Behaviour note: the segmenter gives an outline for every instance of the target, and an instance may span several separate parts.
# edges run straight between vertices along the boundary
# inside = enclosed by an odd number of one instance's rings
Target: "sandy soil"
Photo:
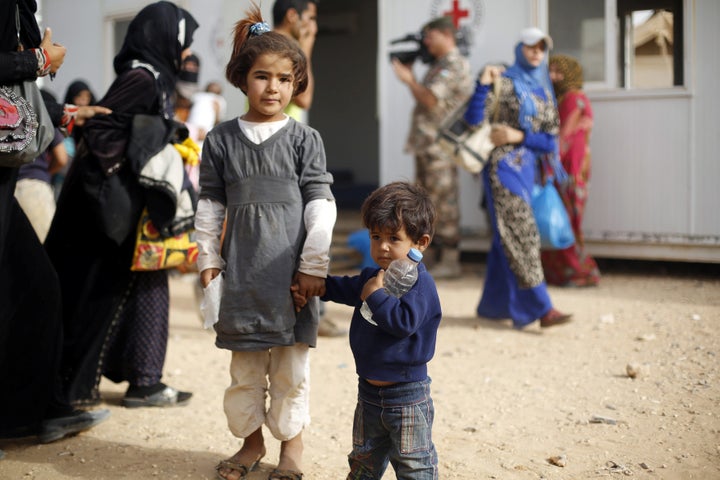
[[[438,282],[445,315],[440,329],[436,355],[430,366],[436,410],[434,433],[443,479],[589,479],[593,478],[720,479],[720,333],[720,277],[716,268],[702,274],[691,271],[669,272],[656,268],[640,271],[617,268],[606,271],[600,287],[591,289],[550,289],[556,307],[576,313],[574,323],[542,331],[535,325],[517,332],[506,322],[483,321],[473,315],[482,285],[483,263],[466,265],[466,275],[460,280]],[[0,444],[7,456],[0,463],[0,479],[211,479],[216,463],[236,451],[240,443],[228,432],[222,408],[223,391],[229,381],[227,371],[230,353],[214,348],[214,335],[200,327],[191,282],[176,277],[172,282],[171,338],[166,366],[165,382],[196,393],[191,403],[184,408],[126,410],[118,404],[127,385],[105,382],[100,386],[112,418],[86,433],[48,445],[36,445],[33,441]],[[352,358],[345,338],[322,338],[312,356],[312,423],[305,432],[305,479],[345,479],[356,384]],[[264,479],[277,462],[278,444],[267,433],[268,453],[260,468],[247,478]],[[328,314],[343,326],[349,323],[347,307],[328,304]],[[628,376],[627,366],[632,364],[638,373],[634,379]],[[383,478],[395,479],[391,470]]]

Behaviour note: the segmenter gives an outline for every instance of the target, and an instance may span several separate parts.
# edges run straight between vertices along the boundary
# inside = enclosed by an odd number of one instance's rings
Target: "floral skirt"
[[[577,181],[565,186],[558,185],[558,192],[562,198],[571,221],[576,240],[575,244],[563,250],[543,250],[541,254],[542,266],[547,284],[561,286],[594,286],[598,284],[600,279],[600,272],[594,259],[585,252],[581,225],[587,198],[587,189],[585,184]]]
[[[541,251],[541,257],[546,281],[548,284],[560,286],[593,286],[598,285],[600,278],[599,270],[595,261],[592,257],[584,253],[584,249],[575,245],[563,250],[547,251]]]

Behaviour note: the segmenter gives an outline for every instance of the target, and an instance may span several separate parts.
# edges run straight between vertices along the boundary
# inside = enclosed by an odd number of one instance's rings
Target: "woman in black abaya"
[[[3,392],[0,396],[0,438],[13,438],[38,435],[41,442],[50,442],[92,427],[108,417],[109,410],[83,411],[72,408],[63,394],[58,374],[63,336],[62,320],[60,314],[60,287],[57,276],[38,238],[14,197],[18,168],[0,167],[0,383]],[[47,30],[42,38],[34,15],[38,7],[34,0],[0,1],[0,85],[8,85],[57,72],[64,58],[66,48],[53,44]],[[48,109],[54,124],[70,127],[74,121],[80,123],[97,112],[108,112],[104,109],[65,109],[60,105],[50,105]],[[17,14],[20,21],[20,52],[15,21]]]
[[[173,94],[183,56],[187,55],[197,23],[188,12],[169,2],[161,1],[144,7],[131,22],[122,47],[114,62],[117,78],[98,104],[114,110],[111,115],[90,120],[84,126],[73,163],[63,186],[54,220],[45,243],[46,248],[61,280],[65,331],[65,344],[61,371],[69,399],[76,404],[94,404],[100,400],[98,386],[102,375],[115,382],[127,381],[129,385],[122,403],[128,407],[184,405],[193,394],[170,387],[161,382],[168,336],[169,294],[167,271],[131,272],[130,268],[136,237],[136,228],[143,209],[147,208],[154,224],[159,228],[173,220],[175,205],[154,188],[139,182],[140,171],[150,158],[165,147],[178,126],[173,121]],[[133,129],[133,122],[141,118],[149,123],[141,129]]]

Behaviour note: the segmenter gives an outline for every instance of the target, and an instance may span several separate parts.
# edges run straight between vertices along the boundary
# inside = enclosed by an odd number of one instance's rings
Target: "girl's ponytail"
[[[233,48],[231,57],[226,67],[225,75],[228,81],[246,94],[247,76],[258,57],[263,54],[272,53],[280,55],[289,59],[293,64],[294,86],[293,97],[305,91],[308,83],[307,60],[297,41],[271,30],[268,24],[264,22],[259,7],[253,2],[251,7],[246,13],[246,18],[239,20],[235,25],[233,33]]]
[[[234,36],[232,57],[236,56],[242,48],[249,37],[250,37],[252,28],[255,24],[263,24],[267,26],[262,17],[261,10],[253,1],[252,5],[248,11],[246,11],[246,17],[240,20],[235,24],[233,38]],[[268,29],[264,31],[269,31],[269,26]]]

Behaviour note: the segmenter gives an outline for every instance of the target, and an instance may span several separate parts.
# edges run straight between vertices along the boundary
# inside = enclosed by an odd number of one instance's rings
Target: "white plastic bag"
[[[203,328],[208,329],[218,322],[219,312],[222,295],[224,280],[224,272],[220,272],[203,290],[204,295],[200,307],[201,312],[204,320]]]

